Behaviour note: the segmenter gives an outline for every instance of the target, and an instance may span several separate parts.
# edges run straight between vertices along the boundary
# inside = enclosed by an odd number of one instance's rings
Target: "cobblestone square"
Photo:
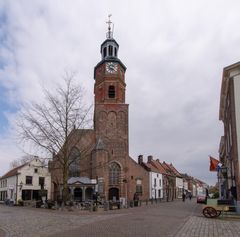
[[[180,237],[204,237],[208,236],[215,237],[235,237],[240,236],[240,219],[219,218],[215,219],[208,219],[202,216],[201,211],[201,205],[196,204],[194,200],[183,203],[182,201],[166,202],[155,204],[145,204],[140,207],[109,211],[101,211],[95,212],[83,211],[76,209],[70,212],[66,211],[30,208],[26,207],[11,207],[0,205],[0,229],[5,230],[9,237],[41,237],[45,236],[52,237],[62,237],[66,236],[70,237],[79,236],[88,237],[86,236],[111,237],[149,236],[155,237],[159,236]],[[1,237],[5,235],[0,232]]]

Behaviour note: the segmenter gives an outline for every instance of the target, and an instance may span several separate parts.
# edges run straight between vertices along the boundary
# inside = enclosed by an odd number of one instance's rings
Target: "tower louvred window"
[[[108,48],[104,47],[103,52],[103,56],[106,57],[107,53],[107,49]]]
[[[109,48],[109,56],[113,56],[113,46],[110,45]]]
[[[109,98],[115,98],[115,87],[111,85],[112,86],[109,86],[108,94]]]

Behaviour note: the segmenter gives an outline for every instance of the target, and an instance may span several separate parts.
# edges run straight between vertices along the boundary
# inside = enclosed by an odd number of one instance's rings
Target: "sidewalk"
[[[240,220],[238,219],[234,220],[231,218],[212,218],[214,219],[209,218],[194,216],[190,216],[183,226],[178,232],[173,235],[175,237],[209,237],[207,236],[216,237],[239,237],[240,235]]]
[[[0,237],[6,237],[6,233],[1,229],[0,230]]]

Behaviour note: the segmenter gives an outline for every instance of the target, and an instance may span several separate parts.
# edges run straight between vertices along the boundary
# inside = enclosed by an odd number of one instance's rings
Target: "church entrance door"
[[[75,188],[74,191],[74,200],[78,201],[82,201],[82,189],[80,188]]]
[[[92,200],[93,196],[93,189],[91,188],[87,188],[85,192],[86,200]]]
[[[108,197],[109,195],[109,200],[113,200],[114,201],[119,200],[119,189],[117,188],[111,188],[109,189],[109,193]]]

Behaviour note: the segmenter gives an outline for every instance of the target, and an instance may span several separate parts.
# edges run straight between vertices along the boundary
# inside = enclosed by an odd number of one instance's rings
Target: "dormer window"
[[[112,85],[110,85],[108,91],[108,97],[111,98],[115,98],[115,87]]]

